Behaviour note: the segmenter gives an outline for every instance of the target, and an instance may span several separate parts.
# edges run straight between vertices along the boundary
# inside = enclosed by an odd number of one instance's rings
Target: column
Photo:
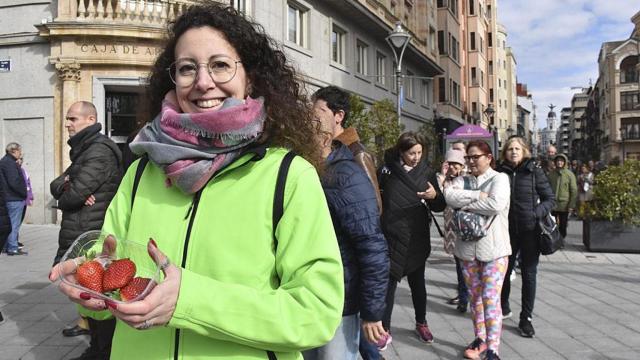
[[[67,111],[72,104],[78,101],[78,84],[81,79],[80,68],[80,64],[74,61],[61,61],[54,64],[62,84],[61,88],[60,111],[58,118],[60,119],[59,128],[57,132],[59,136],[54,143],[59,144],[58,149],[59,150],[58,157],[56,173],[59,174],[70,165],[69,151],[70,149],[67,143],[69,136],[67,130],[64,125]]]

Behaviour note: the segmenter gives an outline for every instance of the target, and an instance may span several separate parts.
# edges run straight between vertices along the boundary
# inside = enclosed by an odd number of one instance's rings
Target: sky
[[[583,87],[588,87],[590,79],[594,84],[598,77],[598,55],[603,42],[627,40],[634,28],[630,18],[640,10],[640,0],[497,0],[499,22],[505,26],[507,31],[507,46],[511,46],[516,58],[518,83],[526,83],[537,107],[538,128],[546,127],[546,119],[550,102],[557,106],[555,110],[559,118],[561,108],[570,106],[571,97]]]

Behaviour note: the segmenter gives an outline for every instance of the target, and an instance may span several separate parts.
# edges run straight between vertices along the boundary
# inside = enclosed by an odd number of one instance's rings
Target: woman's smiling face
[[[238,62],[240,59],[234,47],[226,40],[221,32],[209,26],[188,29],[178,40],[175,49],[175,57],[176,61],[189,60],[198,64],[196,78],[190,86],[175,86],[178,103],[184,113],[190,113],[214,111],[219,109],[225,99],[231,97],[243,100],[247,95],[248,78],[241,61],[237,63],[237,69],[234,76],[230,81],[222,83],[214,82],[208,72],[207,65],[213,56],[226,56]]]

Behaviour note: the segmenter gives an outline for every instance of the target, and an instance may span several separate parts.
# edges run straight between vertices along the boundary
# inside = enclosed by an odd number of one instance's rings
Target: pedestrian
[[[577,194],[577,184],[576,179],[572,172],[566,168],[567,160],[567,156],[563,154],[559,154],[554,158],[555,170],[548,175],[553,192],[554,190],[556,204],[552,214],[556,217],[556,221],[561,235],[564,239],[567,233],[568,215],[576,208]]]
[[[591,170],[588,164],[583,163],[580,167],[580,172],[577,178],[578,192],[578,212],[581,216],[587,202],[591,201],[593,197],[593,193],[594,175]]]
[[[110,359],[223,358],[262,359],[299,359],[301,350],[322,346],[332,338],[341,319],[344,299],[343,271],[338,245],[325,198],[315,166],[321,163],[320,150],[315,141],[317,132],[297,74],[273,39],[266,35],[263,28],[229,6],[216,2],[207,2],[189,7],[171,23],[166,44],[153,65],[149,81],[150,113],[155,117],[142,128],[130,146],[133,152],[143,157],[130,166],[106,214],[103,232],[145,246],[165,275],[143,300],[125,304],[88,298],[86,294],[63,283],[59,289],[73,301],[95,311],[107,308],[117,319]],[[70,260],[53,269],[52,281],[62,268],[76,266]],[[288,170],[280,171],[285,156],[292,161]],[[290,148],[299,156],[287,157]],[[278,181],[278,172],[286,182]]]
[[[529,146],[522,137],[512,137],[505,144],[502,150],[502,163],[498,166],[497,171],[507,174],[510,180],[511,197],[509,212],[509,232],[512,254],[509,258],[508,275],[515,269],[516,260],[519,262],[522,279],[521,300],[522,308],[520,314],[518,328],[522,337],[533,337],[535,333],[532,322],[537,280],[537,269],[540,254],[539,239],[540,230],[537,225],[538,220],[548,216],[555,204],[555,197],[548,180],[543,170],[535,165],[535,160],[531,158]],[[510,318],[512,314],[509,299],[511,288],[511,278],[506,275],[502,288],[501,295],[502,319]]]
[[[343,264],[345,293],[342,320],[333,338],[326,344],[318,348],[308,350],[303,353],[305,360],[357,359],[360,338],[375,345],[386,333],[381,322],[385,308],[385,298],[389,276],[389,262],[387,244],[380,227],[379,212],[374,188],[363,170],[354,160],[351,150],[339,141],[333,139],[330,118],[325,117],[322,126],[325,133],[321,135],[319,141],[323,150],[326,166],[321,180],[335,229]],[[362,333],[360,329],[360,318],[362,322]]]
[[[18,241],[18,237],[25,203],[27,196],[27,190],[23,174],[18,165],[18,160],[22,155],[22,146],[16,142],[12,142],[7,145],[5,150],[6,154],[0,161],[0,180],[3,184],[2,188],[5,189],[5,197],[6,207],[11,223],[11,231],[2,250],[9,256],[22,255],[27,255],[27,252],[19,248]]]
[[[491,360],[499,359],[499,349],[502,326],[502,314],[500,304],[500,293],[508,265],[508,257],[511,253],[508,228],[508,218],[510,199],[508,175],[494,171],[495,161],[490,147],[485,141],[472,141],[468,143],[466,159],[469,165],[470,175],[456,178],[451,186],[445,189],[446,202],[450,207],[490,217],[486,236],[476,241],[463,241],[459,236],[455,245],[455,255],[463,261],[463,271],[465,280],[470,291],[470,302],[475,338],[465,349],[464,358],[479,359],[481,354],[487,351],[484,359]]]
[[[27,190],[27,196],[25,200],[25,205],[24,205],[20,223],[22,224],[26,215],[27,207],[32,206],[34,199],[31,182],[30,181],[30,177],[23,163],[24,161],[24,154],[16,161],[22,173],[23,177],[25,181],[25,186]],[[23,248],[24,246],[18,238],[18,247]]]
[[[462,267],[462,260],[455,256],[454,254],[455,244],[457,237],[453,227],[453,217],[454,209],[447,205],[444,211],[444,226],[445,230],[444,243],[444,249],[447,254],[454,255],[456,265],[457,285],[457,296],[448,300],[448,304],[452,305],[456,305],[458,311],[462,313],[466,313],[468,306],[468,290],[464,278]],[[465,152],[455,149],[450,149],[446,154],[445,158],[449,165],[445,180],[443,181],[442,192],[447,187],[451,186],[455,179],[460,176],[464,176],[463,172],[465,164],[464,156]]]
[[[323,124],[328,132],[332,133],[334,139],[347,146],[352,153],[355,162],[362,168],[375,189],[376,200],[380,215],[382,211],[382,205],[376,171],[375,161],[373,157],[367,150],[361,142],[357,130],[353,127],[349,126],[350,114],[350,94],[346,91],[335,86],[327,86],[316,91],[312,96],[314,117]],[[360,339],[359,352],[364,360],[379,360],[381,357],[377,345],[371,343],[362,335]]]
[[[63,212],[58,241],[58,248],[52,264],[57,264],[78,236],[87,231],[101,229],[106,211],[118,188],[123,172],[121,164],[122,158],[121,152],[115,142],[101,133],[102,125],[97,122],[96,107],[90,102],[80,101],[71,105],[66,113],[65,124],[69,137],[67,142],[70,147],[69,155],[71,163],[50,185],[51,194],[57,201],[57,208]],[[89,346],[77,359],[109,359],[112,338],[116,320],[104,318],[108,313],[94,316],[80,307],[81,317],[74,327],[63,329],[63,336],[75,336],[87,334],[86,326],[88,322],[88,333],[91,337]]]
[[[386,300],[386,309],[383,321],[384,329],[389,332],[395,292],[398,282],[406,276],[410,287],[415,317],[415,330],[420,340],[429,343],[433,342],[433,335],[427,324],[426,313],[427,296],[425,281],[425,263],[431,251],[430,234],[431,211],[442,212],[446,205],[435,175],[435,171],[429,166],[423,149],[428,146],[422,136],[414,132],[406,132],[401,134],[395,146],[385,152],[384,159],[385,164],[379,171],[379,178],[383,201],[382,227],[389,246],[390,268],[390,277]],[[392,339],[390,332],[377,344],[381,350],[385,349]]]

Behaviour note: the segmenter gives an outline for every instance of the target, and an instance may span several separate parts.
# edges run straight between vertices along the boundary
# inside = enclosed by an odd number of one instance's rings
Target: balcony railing
[[[183,12],[191,5],[198,1],[193,0],[78,0],[67,2],[60,2],[62,6],[68,6],[73,7],[64,11],[60,11],[60,14],[69,14],[72,19],[59,19],[62,20],[73,20],[97,22],[130,23],[154,25],[159,25],[174,19]]]

